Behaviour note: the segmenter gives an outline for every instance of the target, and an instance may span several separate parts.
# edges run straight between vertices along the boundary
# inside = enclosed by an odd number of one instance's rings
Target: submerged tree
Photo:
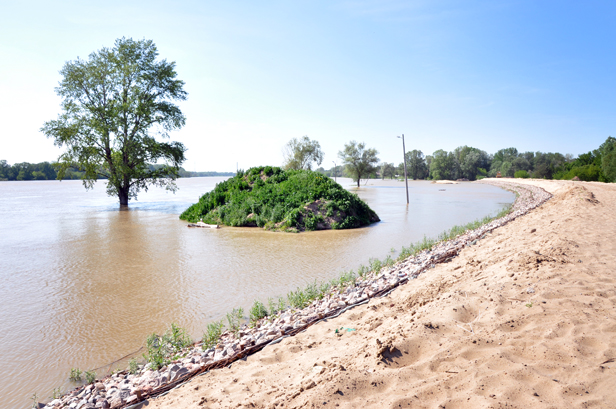
[[[171,102],[185,100],[187,95],[183,88],[184,82],[176,78],[175,63],[157,60],[158,50],[151,40],[135,40],[123,38],[116,40],[114,48],[104,48],[91,54],[87,60],[78,60],[66,62],[60,73],[64,77],[55,91],[62,99],[62,112],[57,119],[45,123],[41,131],[54,140],[55,145],[68,148],[59,158],[59,180],[70,167],[78,166],[84,173],[82,179],[86,189],[92,188],[97,178],[107,178],[107,193],[113,196],[117,195],[121,205],[128,205],[129,199],[135,198],[141,189],[147,190],[149,185],[164,187],[168,190],[175,191],[179,168],[184,160],[185,146],[178,142],[159,142],[154,137],[168,138],[170,131],[181,128],[185,123],[185,118],[178,106]],[[163,166],[153,168],[147,165],[163,161]]]
[[[311,140],[306,136],[304,136],[300,139],[294,138],[286,144],[283,150],[284,162],[283,167],[286,169],[292,169],[299,170],[303,169],[307,170],[311,170],[313,161],[317,163],[317,166],[322,163],[324,155],[318,142],[318,141]]]
[[[365,144],[352,141],[345,145],[343,151],[339,151],[338,156],[343,160],[346,170],[357,184],[358,188],[362,178],[367,178],[370,174],[376,170],[376,166],[379,161],[377,156],[378,152],[374,149],[366,149]]]

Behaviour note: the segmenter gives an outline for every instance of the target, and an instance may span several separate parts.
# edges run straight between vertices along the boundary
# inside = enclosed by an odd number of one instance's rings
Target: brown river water
[[[120,211],[116,199],[105,196],[104,183],[98,183],[94,190],[86,191],[79,181],[0,182],[0,408],[25,408],[31,405],[34,392],[40,401],[48,402],[54,388],[60,387],[63,391],[76,386],[67,379],[71,368],[96,369],[97,375],[103,376],[111,369],[109,363],[140,349],[149,333],[165,331],[172,322],[184,326],[195,339],[200,338],[207,323],[221,318],[232,309],[241,306],[246,312],[254,300],[266,301],[312,282],[329,280],[368,261],[372,257],[383,259],[389,254],[395,258],[401,248],[426,236],[433,237],[456,224],[463,224],[497,212],[516,198],[512,193],[484,184],[440,185],[422,181],[409,182],[410,204],[407,208],[403,182],[371,181],[357,190],[350,179],[338,179],[339,183],[361,196],[377,213],[383,221],[369,227],[352,230],[310,232],[297,234],[268,232],[257,228],[190,229],[177,216],[201,195],[226,178],[193,178],[178,180],[179,192],[174,195],[156,188],[140,195],[127,211]]]

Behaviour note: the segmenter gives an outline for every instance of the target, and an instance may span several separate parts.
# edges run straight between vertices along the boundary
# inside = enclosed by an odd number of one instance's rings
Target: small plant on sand
[[[226,317],[228,322],[229,330],[236,336],[240,328],[244,313],[241,307],[237,309],[233,309],[231,313],[227,313]]]
[[[529,304],[528,302],[525,306],[529,308],[532,308],[533,307],[533,303],[531,301]]]
[[[81,378],[82,372],[80,369],[76,368],[71,368],[69,376],[69,380],[74,381],[72,382],[77,382],[81,381]]]
[[[360,278],[364,278],[369,271],[370,273],[370,269],[367,267],[363,265],[360,265],[358,268],[357,272]]]
[[[96,378],[96,373],[93,371],[85,371],[84,374],[86,382],[86,383],[90,384],[94,382]]]
[[[205,350],[214,347],[218,342],[222,334],[222,330],[224,326],[221,320],[208,324],[206,331],[203,336],[202,341],[203,343],[202,348]]]
[[[134,358],[133,358],[129,361],[129,365],[128,372],[131,374],[137,374],[139,371],[139,366],[136,359]]]
[[[252,325],[253,325],[259,320],[269,315],[268,311],[263,303],[257,300],[256,300],[250,310],[249,314],[249,318]]]

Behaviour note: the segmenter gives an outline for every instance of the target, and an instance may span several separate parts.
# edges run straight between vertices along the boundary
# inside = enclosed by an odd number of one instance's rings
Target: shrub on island
[[[320,173],[308,170],[284,170],[278,167],[264,166],[238,172],[236,176],[218,184],[212,191],[205,194],[194,204],[180,215],[180,219],[192,222],[202,221],[206,223],[230,226],[260,227],[270,230],[296,232],[308,230],[343,229],[362,227],[381,220],[374,211],[355,194],[351,193],[329,178]]]

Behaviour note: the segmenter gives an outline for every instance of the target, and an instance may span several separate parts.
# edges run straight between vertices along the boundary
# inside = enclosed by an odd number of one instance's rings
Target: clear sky
[[[492,152],[512,146],[519,150],[570,153],[576,155],[596,148],[609,136],[616,136],[616,1],[472,1],[335,1],[299,0],[277,1],[61,1],[3,1],[0,16],[0,157],[10,163],[55,160],[61,151],[38,130],[45,121],[57,118],[60,100],[54,92],[63,62],[86,57],[99,48],[112,46],[116,38],[152,39],[158,47],[161,58],[176,62],[178,78],[183,80],[189,98],[180,105],[187,118],[186,126],[171,136],[188,147],[185,169],[227,171],[259,165],[280,165],[283,145],[292,138],[306,135],[320,142],[325,154],[324,167],[329,168],[346,142],[354,139],[378,150],[380,160],[398,163],[402,160],[402,145],[396,136],[405,133],[407,150],[419,149],[428,155],[438,149],[452,150],[464,144]]]

